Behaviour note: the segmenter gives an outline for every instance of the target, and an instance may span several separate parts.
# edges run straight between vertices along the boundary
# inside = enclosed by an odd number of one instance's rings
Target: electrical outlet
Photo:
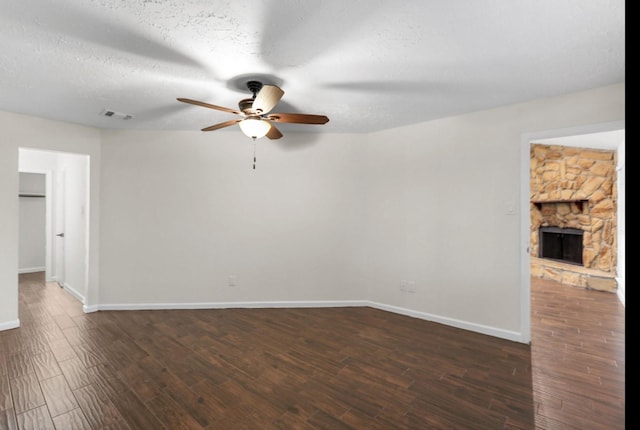
[[[234,275],[230,275],[228,278],[228,286],[236,286],[237,280],[236,276]]]

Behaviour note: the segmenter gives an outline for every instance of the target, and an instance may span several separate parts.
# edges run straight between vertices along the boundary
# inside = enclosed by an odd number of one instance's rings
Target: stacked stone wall
[[[532,275],[542,277],[559,277],[579,286],[589,287],[589,277],[614,280],[617,261],[616,215],[617,205],[616,170],[616,151],[610,151],[537,144],[531,146],[530,208],[531,220],[530,253],[535,263],[532,267]],[[584,230],[583,243],[583,267],[567,265],[545,265],[544,259],[537,259],[539,252],[539,230],[540,226],[566,227]],[[611,290],[611,285],[607,285],[604,289]]]

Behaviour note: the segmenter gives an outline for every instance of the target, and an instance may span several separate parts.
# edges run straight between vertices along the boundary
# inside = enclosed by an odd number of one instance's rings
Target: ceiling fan
[[[282,89],[274,85],[267,85],[255,80],[249,80],[246,87],[252,92],[253,96],[239,101],[237,110],[186,98],[177,98],[178,101],[235,114],[241,117],[203,128],[202,131],[212,131],[238,124],[245,135],[255,140],[265,136],[270,139],[279,139],[284,135],[275,127],[274,123],[324,124],[330,120],[327,116],[295,113],[270,113],[285,93]]]

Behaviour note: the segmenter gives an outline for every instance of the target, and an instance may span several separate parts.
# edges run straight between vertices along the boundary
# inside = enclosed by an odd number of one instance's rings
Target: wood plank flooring
[[[133,430],[190,429],[476,429],[625,429],[625,310],[614,294],[563,286],[552,281],[532,280],[532,345],[525,345],[369,308],[169,310],[147,311],[106,311],[84,314],[79,303],[54,283],[45,284],[42,273],[20,275],[20,328],[0,332],[0,429],[129,429]]]

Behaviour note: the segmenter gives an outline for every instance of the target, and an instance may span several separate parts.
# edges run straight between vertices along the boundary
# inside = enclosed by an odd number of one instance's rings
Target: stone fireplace
[[[580,229],[555,227],[539,226],[539,257],[576,265],[583,266],[583,239],[584,231]]]
[[[530,245],[531,267],[531,276],[553,279],[562,283],[580,287],[615,292],[617,288],[615,277],[617,260],[616,215],[617,200],[616,181],[616,151],[611,151],[537,144],[532,144],[531,149],[530,207],[531,223]]]

